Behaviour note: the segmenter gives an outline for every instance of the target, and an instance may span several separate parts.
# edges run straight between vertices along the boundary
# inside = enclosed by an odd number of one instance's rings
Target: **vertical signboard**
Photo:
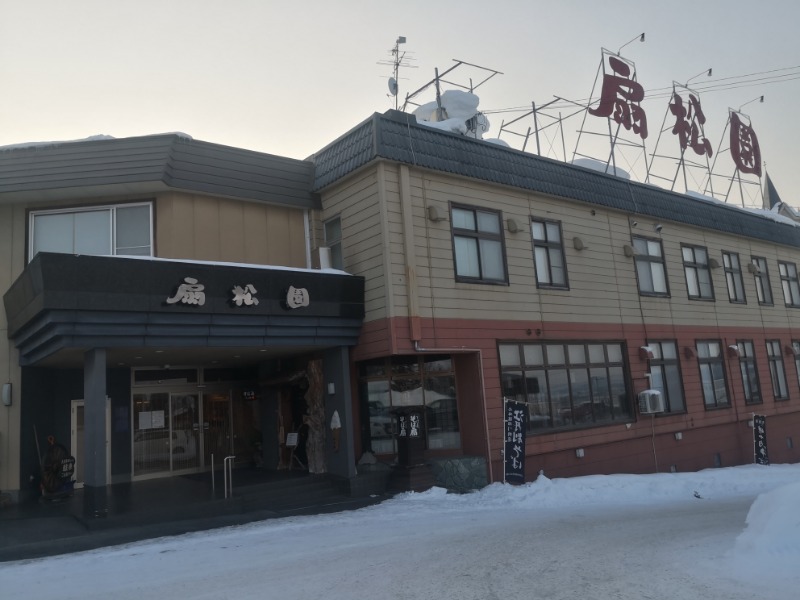
[[[766,432],[766,417],[763,415],[753,415],[753,422],[754,448],[755,462],[756,464],[769,465]]]
[[[505,400],[505,432],[504,455],[504,481],[513,484],[521,484],[525,482],[524,470],[525,448],[525,440],[528,410],[526,403],[509,400]]]

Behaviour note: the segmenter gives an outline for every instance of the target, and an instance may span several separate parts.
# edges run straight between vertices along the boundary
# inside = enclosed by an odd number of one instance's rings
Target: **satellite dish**
[[[389,91],[392,96],[396,96],[398,91],[398,87],[396,79],[394,77],[390,77],[388,81],[388,85]]]

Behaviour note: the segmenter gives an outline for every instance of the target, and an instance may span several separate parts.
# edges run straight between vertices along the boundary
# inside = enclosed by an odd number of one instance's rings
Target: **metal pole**
[[[215,497],[215,478],[214,459],[214,455],[212,452],[211,457],[211,468],[212,490],[212,497]]]

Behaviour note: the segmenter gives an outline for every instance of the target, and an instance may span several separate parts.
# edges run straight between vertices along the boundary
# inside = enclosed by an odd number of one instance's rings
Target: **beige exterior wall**
[[[93,199],[87,205],[110,205],[133,201],[154,201],[155,255],[162,258],[187,259],[274,265],[301,268],[309,267],[305,211],[256,203],[179,193],[170,193],[157,196],[121,196]],[[0,406],[0,492],[18,490],[20,437],[32,434],[20,431],[20,372],[16,350],[9,339],[5,310],[0,307],[0,385],[10,381],[14,390],[12,407]],[[41,203],[0,204],[0,296],[24,270],[27,255],[26,238],[28,211],[82,205],[74,201]]]
[[[365,280],[366,321],[374,320],[391,316],[394,298],[387,290],[387,284],[391,290],[393,264],[387,259],[391,247],[389,243],[386,203],[381,199],[386,197],[386,172],[381,166],[362,171],[338,183],[323,193],[323,210],[314,225],[315,239],[312,245],[316,249],[325,242],[321,223],[337,216],[341,217],[343,265],[345,271],[363,276]]]
[[[12,405],[7,407],[0,404],[0,493],[18,489],[19,476],[19,461],[13,458],[19,456],[22,432],[20,430],[21,415],[19,402],[20,376],[16,350],[8,339],[8,327],[4,308],[0,308],[0,385],[8,382],[12,383]],[[21,272],[24,266],[25,222],[25,209],[19,207],[4,205],[0,207],[0,290],[5,291]]]
[[[637,215],[638,226],[631,225],[631,215],[569,200],[548,197],[444,174],[409,168],[413,235],[413,261],[407,254],[408,237],[404,235],[401,180],[401,165],[382,163],[350,178],[323,194],[324,218],[339,212],[343,217],[344,257],[349,272],[367,276],[366,321],[395,316],[409,316],[409,293],[417,294],[418,316],[425,318],[468,319],[473,318],[538,322],[630,324],[773,328],[800,328],[800,310],[785,308],[778,271],[777,260],[800,263],[800,249],[664,221],[660,235],[654,230],[655,220]],[[456,282],[449,209],[451,203],[502,211],[509,286]],[[711,269],[716,301],[689,300],[683,266],[681,243],[702,246],[722,265],[722,251],[739,253],[747,304],[730,303],[723,268]],[[530,226],[531,217],[561,221],[569,290],[537,289]],[[634,259],[625,257],[623,247],[631,244],[632,235],[661,239],[664,251],[670,298],[639,296]],[[774,307],[758,305],[754,276],[746,270],[751,255],[767,257]],[[447,220],[431,222],[426,215],[429,206],[435,206]],[[509,233],[505,224],[512,217],[522,226],[518,233]],[[579,237],[585,246],[580,252],[573,247],[573,237]],[[382,247],[377,232],[386,231],[388,247]],[[416,268],[411,286],[408,277],[410,263]],[[375,205],[382,196],[384,208]]]
[[[155,209],[156,255],[163,258],[232,262],[305,268],[309,267],[305,223],[305,214],[303,210],[196,195],[177,193],[159,195]]]

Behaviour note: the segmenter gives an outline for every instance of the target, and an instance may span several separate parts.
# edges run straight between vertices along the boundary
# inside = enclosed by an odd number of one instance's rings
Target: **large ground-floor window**
[[[416,407],[424,417],[423,427],[428,449],[447,449],[460,447],[460,437],[454,365],[451,357],[444,355],[416,355],[412,356],[398,356],[365,362],[360,365],[360,394],[362,403],[368,416],[369,426],[365,436],[373,452],[379,454],[395,453],[395,424],[397,411]]]
[[[631,420],[633,415],[626,384],[627,379],[624,359],[623,344],[619,342],[570,342],[566,343],[500,343],[499,348],[502,392],[505,398],[527,403],[529,410],[529,433],[538,433],[558,429],[577,429],[610,422]]]

